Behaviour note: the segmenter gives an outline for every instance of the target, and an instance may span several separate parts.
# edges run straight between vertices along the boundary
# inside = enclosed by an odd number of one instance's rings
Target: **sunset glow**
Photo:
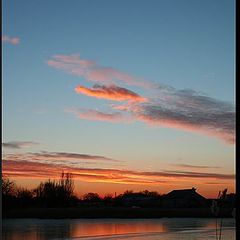
[[[155,191],[164,194],[172,190],[196,187],[198,192],[207,197],[217,197],[218,191],[228,187],[228,192],[235,192],[235,121],[234,8],[232,1],[225,1],[221,4],[217,1],[185,1],[187,5],[175,0],[175,5],[169,1],[119,1],[60,1],[54,0],[38,2],[12,0],[3,2],[3,33],[2,37],[3,55],[3,115],[2,164],[3,174],[21,186],[31,189],[47,179],[59,179],[62,172],[71,173],[75,182],[76,195],[81,196],[88,192],[96,192],[103,196],[107,194],[120,194],[127,190],[139,191],[144,190]]]

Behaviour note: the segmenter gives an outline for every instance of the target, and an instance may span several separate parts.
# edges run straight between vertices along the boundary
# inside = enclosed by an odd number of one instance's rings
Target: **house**
[[[192,189],[188,189],[174,190],[170,192],[162,197],[162,207],[171,208],[196,208],[207,207],[207,199],[202,196],[198,193],[196,192],[196,188],[190,188]]]

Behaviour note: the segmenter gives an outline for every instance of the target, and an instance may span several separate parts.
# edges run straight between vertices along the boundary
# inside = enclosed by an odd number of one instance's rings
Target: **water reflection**
[[[12,240],[26,240],[41,240],[58,238],[63,239],[67,237],[71,236],[71,221],[61,220],[49,220],[27,219],[15,219],[13,220],[4,220],[3,223],[3,239]]]
[[[77,224],[77,225],[73,224],[73,231],[72,233],[74,237],[85,235],[103,235],[122,234],[129,233],[150,232],[167,232],[168,230],[167,226],[162,224],[163,223],[156,220],[137,219],[131,220],[125,220],[121,219],[117,220],[109,219],[102,219],[101,221],[97,220],[93,220],[87,223],[85,221],[85,223],[81,225]]]
[[[114,239],[124,239],[128,238],[133,239],[160,239],[160,234],[167,234],[164,239],[174,239],[173,236],[180,233],[190,233],[194,231],[206,232],[210,230],[214,233],[215,225],[215,219],[179,218],[164,218],[160,219],[84,219],[78,219],[50,220],[28,219],[9,219],[3,221],[3,240],[34,240],[57,239],[67,239],[83,237],[90,237],[93,239],[106,239],[108,235],[110,240],[115,235]],[[234,231],[234,219],[224,219],[223,224],[225,230],[230,231],[231,235],[228,239],[233,239]],[[183,237],[182,239],[193,239],[191,238]]]

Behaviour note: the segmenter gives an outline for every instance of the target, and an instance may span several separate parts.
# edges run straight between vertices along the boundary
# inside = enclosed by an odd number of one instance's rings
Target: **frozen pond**
[[[178,239],[182,240],[215,239],[215,229],[216,223],[215,219],[197,218],[162,218],[160,219],[72,219],[52,220],[30,219],[7,219],[3,220],[3,240],[34,240],[57,239],[82,239],[103,239],[113,239],[154,240],[167,240]],[[235,221],[233,218],[223,219],[222,240],[235,240]]]

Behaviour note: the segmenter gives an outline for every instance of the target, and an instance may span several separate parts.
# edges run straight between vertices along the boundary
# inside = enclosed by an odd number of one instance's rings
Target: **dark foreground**
[[[216,218],[212,213],[210,208],[188,208],[182,209],[150,208],[142,208],[120,207],[75,207],[73,208],[31,208],[13,209],[6,211],[4,211],[3,218],[30,218],[49,219],[80,218],[159,218],[168,217],[173,218],[177,217],[186,218]],[[224,209],[222,211],[221,217],[230,218],[232,217],[231,212]]]

